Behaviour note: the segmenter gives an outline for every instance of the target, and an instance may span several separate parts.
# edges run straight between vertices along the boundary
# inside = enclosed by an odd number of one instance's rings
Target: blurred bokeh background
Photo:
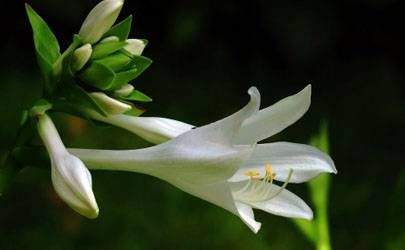
[[[326,119],[329,125],[331,154],[339,171],[338,176],[333,176],[330,197],[330,222],[331,238],[334,249],[405,249],[405,129],[405,91],[403,11],[399,0],[377,0],[331,1],[311,0],[302,2],[257,0],[247,1],[158,1],[126,0],[120,20],[133,13],[135,22],[130,36],[149,39],[149,44],[144,54],[154,60],[152,66],[134,82],[135,86],[152,97],[154,102],[146,105],[146,115],[170,117],[197,125],[203,125],[232,113],[247,102],[247,88],[254,85],[262,92],[262,106],[267,106],[284,97],[296,93],[309,83],[313,85],[312,107],[299,122],[270,139],[306,143],[318,129],[321,120]],[[88,220],[76,214],[59,199],[52,188],[49,169],[26,168],[20,173],[7,194],[0,198],[0,249],[286,249],[314,249],[290,220],[257,211],[257,219],[263,223],[262,229],[256,236],[236,217],[226,211],[185,193],[164,182],[151,177],[132,173],[93,172],[94,191],[101,210],[98,220]],[[41,81],[34,54],[31,29],[25,15],[24,1],[16,0],[2,4],[0,51],[0,145],[2,152],[11,145],[17,129],[21,111],[26,108],[40,95]],[[67,145],[72,147],[135,148],[149,146],[146,142],[125,131],[111,127],[98,127],[73,117],[56,114],[57,124]],[[89,11],[98,1],[94,0],[28,0],[34,9],[45,19],[57,36],[62,48],[66,47]],[[309,202],[307,185],[289,185],[292,189]]]

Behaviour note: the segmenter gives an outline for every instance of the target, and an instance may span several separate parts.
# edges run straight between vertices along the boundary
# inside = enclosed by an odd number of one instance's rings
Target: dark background
[[[310,82],[313,86],[312,105],[308,113],[296,124],[271,139],[306,143],[311,135],[317,131],[321,119],[327,119],[330,131],[331,154],[340,173],[334,178],[330,196],[330,220],[332,242],[335,249],[403,249],[405,245],[405,218],[404,213],[405,173],[404,166],[405,140],[405,90],[403,22],[404,9],[397,0],[327,1],[205,1],[126,1],[120,19],[134,14],[132,37],[149,39],[149,45],[143,54],[155,60],[152,65],[133,85],[154,98],[154,102],[146,105],[148,116],[166,116],[198,125],[202,125],[226,116],[241,107],[247,100],[246,90],[254,84],[262,93],[262,105],[267,106],[284,97],[297,92]],[[236,217],[221,209],[189,195],[155,178],[131,173],[93,172],[94,190],[101,212],[98,220],[88,220],[76,214],[62,203],[53,190],[48,169],[33,169],[27,168],[18,177],[8,194],[0,198],[0,249],[312,249],[310,244],[289,220],[260,212],[256,213],[259,221],[263,222],[262,230],[256,236]],[[0,134],[2,151],[13,141],[21,111],[29,106],[40,94],[41,80],[34,55],[32,35],[25,13],[23,0],[2,2],[0,53]],[[56,118],[65,142],[68,146],[87,147],[132,148],[148,145],[128,132],[109,127],[98,127],[58,114]],[[33,0],[28,2],[47,22],[55,33],[63,49],[70,43],[72,34],[78,31],[84,18],[97,1],[72,0],[68,1]],[[309,201],[305,185],[291,185],[292,189]]]

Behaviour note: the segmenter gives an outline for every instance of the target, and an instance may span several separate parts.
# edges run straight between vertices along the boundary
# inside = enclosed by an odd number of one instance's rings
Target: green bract
[[[49,27],[43,19],[32,9],[30,5],[26,4],[26,11],[32,28],[36,54],[38,63],[40,67],[42,74],[45,79],[45,87],[48,91],[53,89],[52,78],[53,64],[57,61],[60,56],[60,50],[58,42],[55,36]]]

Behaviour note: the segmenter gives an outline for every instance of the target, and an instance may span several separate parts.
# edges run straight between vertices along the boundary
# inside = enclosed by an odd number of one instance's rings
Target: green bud
[[[131,93],[134,89],[134,88],[131,84],[127,84],[125,85],[124,85],[120,88],[114,91],[114,94],[118,96],[122,96],[124,97],[130,95]]]
[[[133,55],[137,55],[137,56],[141,55],[146,45],[144,41],[139,39],[126,39],[127,45],[123,47],[126,50],[131,54]]]
[[[92,47],[89,43],[82,46],[74,51],[72,56],[71,67],[73,71],[78,71],[83,68],[90,58],[92,53]]]
[[[104,0],[95,6],[88,15],[80,28],[79,35],[84,43],[88,43],[93,44],[99,40],[112,26],[116,20],[122,8],[124,0]]]
[[[120,41],[118,37],[116,36],[109,36],[105,38],[100,41],[99,44],[114,42],[118,42]]]
[[[89,94],[99,106],[109,114],[121,114],[126,112],[132,109],[131,105],[121,102],[113,98],[112,98],[105,94],[101,92],[94,92]]]

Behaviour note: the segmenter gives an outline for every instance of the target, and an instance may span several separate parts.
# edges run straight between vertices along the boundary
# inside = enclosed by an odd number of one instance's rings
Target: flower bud
[[[113,42],[119,42],[119,37],[115,36],[109,36],[105,38],[100,41],[99,44]]]
[[[137,55],[137,56],[141,55],[146,45],[144,41],[139,39],[126,39],[127,45],[123,47],[126,50],[133,55]]]
[[[87,43],[74,51],[72,57],[71,66],[74,71],[78,71],[83,68],[90,58],[92,53],[92,46],[88,43]]]
[[[38,115],[38,132],[47,150],[51,160],[51,170],[52,182],[56,192],[60,197],[64,201],[74,210],[80,214],[88,218],[96,218],[98,215],[99,209],[92,190],[92,182],[91,175],[89,171],[80,159],[68,152],[65,147],[51,119],[46,114]]]
[[[118,96],[124,96],[124,97],[129,95],[134,89],[134,87],[130,84],[125,84],[125,85],[118,89],[114,91],[114,94]]]
[[[103,0],[93,8],[86,18],[81,27],[79,33],[80,38],[81,38],[83,43],[90,43],[92,44],[98,41],[112,26],[116,20],[120,12],[123,5],[123,0]]]
[[[121,114],[128,111],[132,109],[132,107],[131,106],[127,104],[110,97],[107,95],[101,92],[92,92],[94,93],[90,93],[90,95],[99,106],[109,114]]]

